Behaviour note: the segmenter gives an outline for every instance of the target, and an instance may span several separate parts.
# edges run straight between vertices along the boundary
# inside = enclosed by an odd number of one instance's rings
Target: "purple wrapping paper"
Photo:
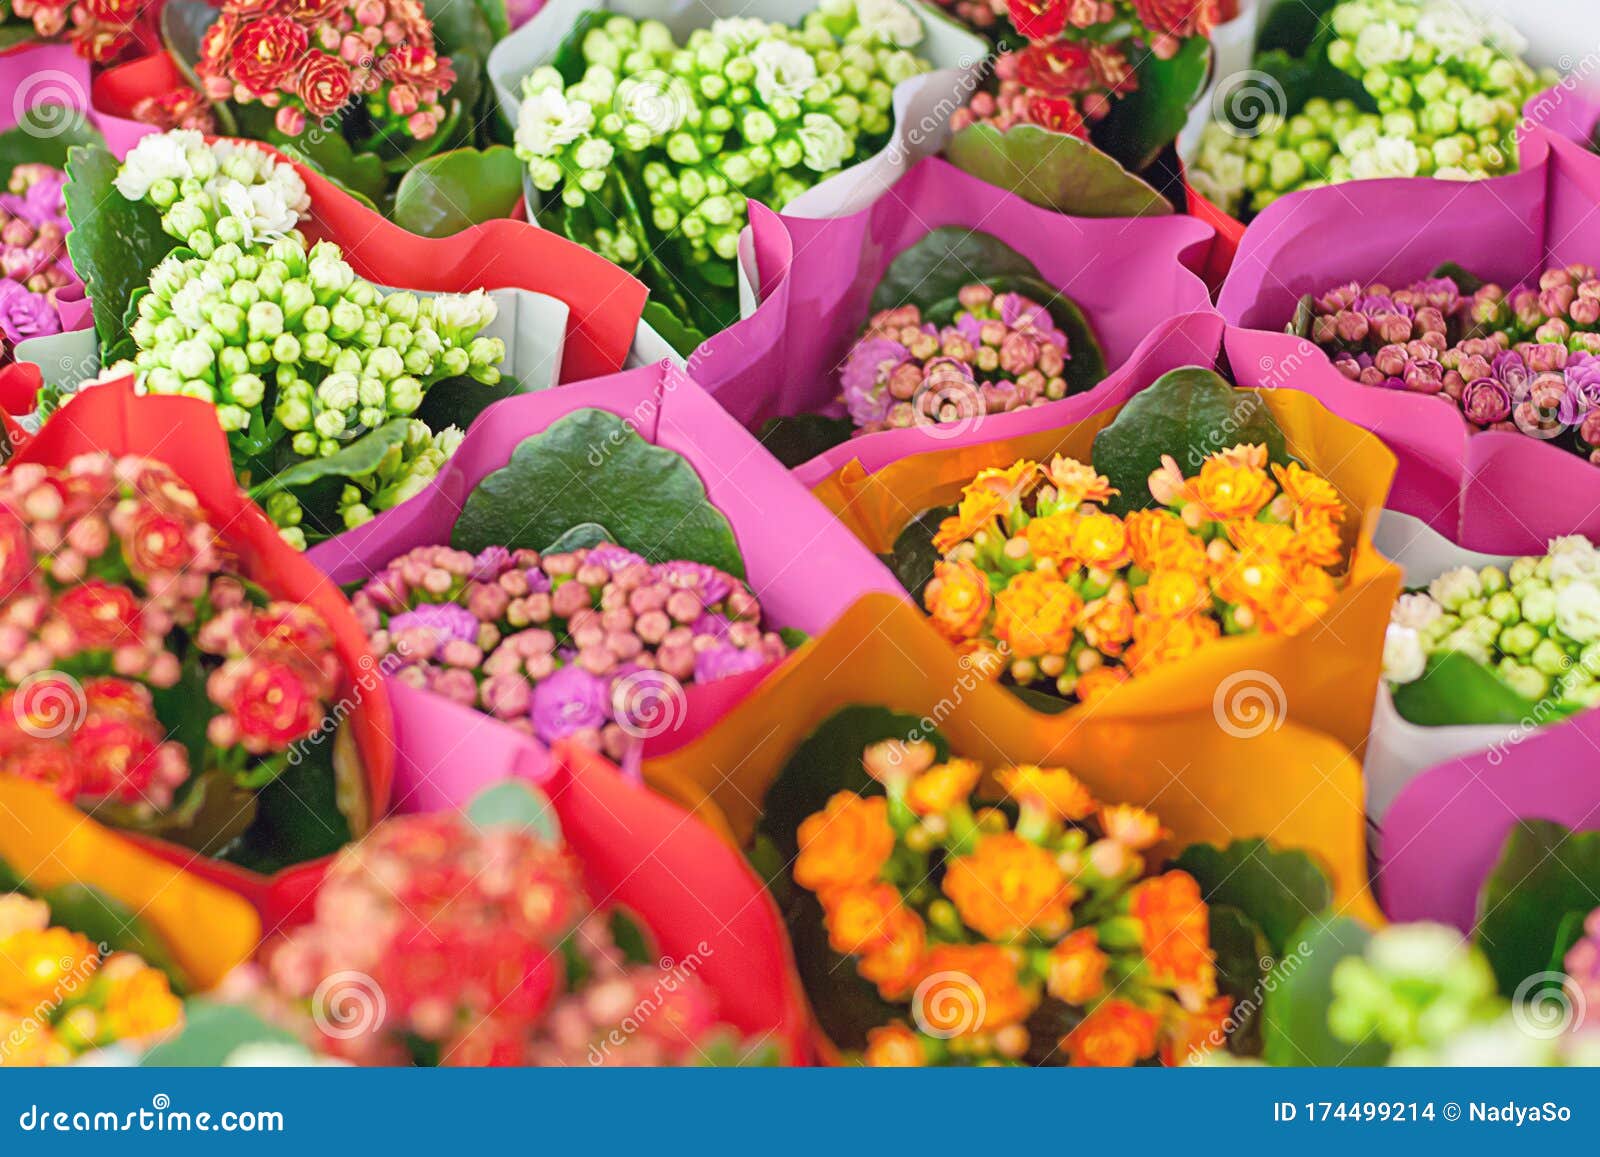
[[[509,398],[484,411],[442,473],[421,494],[359,528],[315,547],[308,557],[340,585],[364,580],[394,557],[416,547],[449,542],[451,530],[469,494],[486,475],[505,466],[519,443],[575,410],[598,407],[624,418],[646,441],[681,454],[699,474],[710,500],[730,521],[746,565],[748,584],[761,600],[770,626],[820,634],[859,596],[875,590],[906,597],[893,575],[695,382],[669,362],[664,362],[588,382]],[[764,671],[686,688],[685,708],[667,729],[649,739],[647,751],[676,747],[712,724],[764,675]],[[402,736],[421,726],[405,709],[419,693],[393,687],[391,696]],[[471,713],[487,727],[504,732],[487,717]],[[529,766],[542,766],[542,748]],[[520,749],[508,733],[503,742]]]
[[[1533,166],[1510,176],[1472,183],[1419,180],[1364,181],[1311,191],[1275,203],[1251,223],[1217,305],[1231,328],[1225,344],[1240,384],[1305,389],[1343,417],[1380,435],[1401,460],[1389,507],[1415,516],[1466,548],[1496,554],[1540,553],[1550,537],[1573,533],[1600,536],[1600,470],[1577,456],[1519,433],[1468,434],[1468,424],[1446,399],[1358,385],[1345,379],[1315,345],[1283,333],[1301,296],[1350,281],[1405,283],[1450,260],[1482,277],[1508,285],[1531,280],[1550,264],[1600,261],[1600,168],[1576,145],[1550,137]]]
[[[735,418],[753,428],[774,417],[823,411],[839,398],[838,368],[870,316],[870,296],[893,259],[936,227],[959,226],[992,234],[1031,259],[1045,278],[1082,306],[1101,341],[1109,368],[1116,370],[1164,318],[1210,307],[1205,286],[1192,270],[1201,267],[1213,235],[1210,228],[1189,217],[1081,220],[1044,210],[965,174],[936,157],[922,161],[863,212],[828,220],[785,217],[752,203],[751,218],[762,303],[752,315],[702,345],[692,361],[695,376]],[[843,459],[893,432],[858,438],[842,449]]]

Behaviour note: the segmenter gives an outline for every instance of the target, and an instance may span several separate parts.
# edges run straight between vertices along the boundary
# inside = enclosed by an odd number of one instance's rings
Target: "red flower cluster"
[[[339,678],[331,634],[313,613],[296,605],[260,602],[243,580],[229,573],[233,561],[189,488],[165,464],[89,453],[56,470],[28,462],[0,474],[0,771],[49,784],[63,797],[89,807],[111,801],[144,816],[166,809],[193,772],[187,747],[168,740],[180,720],[158,716],[156,694],[204,676],[205,694],[164,696],[167,712],[202,712],[211,749],[206,762],[249,772],[250,757],[280,753],[321,726]]]
[[[278,130],[296,136],[310,119],[338,117],[357,99],[380,132],[393,128],[421,141],[435,134],[446,113],[440,102],[455,80],[450,64],[435,52],[432,25],[418,0],[225,0],[221,14],[205,34],[196,71],[210,100],[262,104],[275,110]]]
[[[31,22],[37,37],[48,40],[63,38],[72,44],[80,56],[97,63],[111,63],[124,55],[137,44],[147,13],[152,7],[147,0],[14,0],[10,6],[12,15]]]
[[[481,830],[456,813],[389,818],[337,859],[318,895],[314,921],[290,934],[269,957],[265,978],[245,976],[245,991],[268,1015],[298,1028],[315,1049],[362,1064],[393,1065],[424,1061],[445,1065],[676,1064],[690,1059],[716,1024],[716,997],[695,974],[693,957],[663,971],[628,964],[613,938],[608,910],[595,911],[583,887],[579,865],[567,851],[518,826]]]

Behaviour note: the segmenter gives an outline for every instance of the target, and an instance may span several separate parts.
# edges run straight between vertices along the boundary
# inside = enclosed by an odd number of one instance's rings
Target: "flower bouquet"
[[[747,286],[760,303],[746,319],[707,342],[695,356],[695,371],[721,403],[760,434],[767,447],[790,465],[855,453],[886,431],[907,431],[938,440],[983,425],[1003,428],[1016,414],[1091,389],[1126,360],[1156,325],[1152,313],[1206,308],[1205,288],[1188,270],[1203,257],[1207,231],[1181,218],[1103,223],[1051,214],[931,158],[922,161],[866,211],[817,222],[754,210],[753,244],[760,286]]]
[[[832,175],[885,149],[895,131],[895,89],[940,65],[976,65],[983,47],[920,5],[899,0],[833,0],[807,5],[725,5],[710,9],[714,22],[653,2],[610,3],[587,10],[574,0],[558,0],[497,48],[491,70],[541,208],[540,221],[632,270],[650,286],[654,301],[648,318],[684,355],[738,318],[736,258],[748,197],[780,209]]]
[[[283,914],[301,880],[386,808],[392,764],[387,703],[376,695],[375,662],[339,591],[283,543],[269,522],[236,488],[222,433],[204,404],[187,398],[135,397],[130,382],[98,386],[73,401],[14,457],[5,476],[13,522],[8,557],[15,584],[7,601],[5,774],[49,785],[61,797],[161,854],[241,893],[269,914]]]
[[[169,0],[161,14],[166,45],[182,79],[175,84],[152,69],[141,73],[146,87],[133,102],[133,114],[161,128],[210,126],[227,135],[263,141],[320,172],[412,232],[441,238],[478,222],[511,215],[520,197],[520,167],[509,149],[494,141],[484,69],[489,50],[509,30],[505,6],[499,1],[432,13],[418,0],[357,0],[309,5],[232,0],[213,6],[197,0]]]
[[[873,550],[889,555],[898,576],[979,675],[1007,684],[1035,709],[1150,713],[1157,704],[1236,709],[1235,698],[1258,698],[1266,716],[1290,715],[1354,745],[1364,740],[1370,716],[1364,695],[1376,689],[1381,637],[1400,577],[1372,548],[1370,538],[1392,460],[1376,441],[1338,422],[1303,394],[1238,390],[1211,371],[1192,366],[1165,373],[1121,407],[1109,398],[1087,420],[1006,439],[969,441],[954,448],[911,453],[867,473],[849,464],[815,490]],[[1337,619],[1343,647],[1336,647],[1327,625]]]
[[[532,739],[536,751],[569,736],[623,759],[644,740],[657,747],[689,737],[714,720],[807,634],[823,631],[862,590],[896,590],[892,577],[682,372],[662,364],[591,383],[507,399],[475,425],[455,457],[419,496],[315,550],[310,557],[342,585],[358,584],[356,611],[386,661],[404,733],[414,703],[437,696],[477,709]],[[831,568],[825,583],[793,555],[796,541]],[[534,510],[529,493],[545,496]]]
[[[154,15],[161,5],[135,0],[11,0],[0,15],[0,51],[37,42],[65,41],[81,59],[105,65],[158,41]]]

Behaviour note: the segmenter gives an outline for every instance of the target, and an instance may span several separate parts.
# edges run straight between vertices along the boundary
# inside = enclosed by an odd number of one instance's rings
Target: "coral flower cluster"
[[[128,54],[141,43],[141,31],[151,40],[155,39],[152,14],[160,8],[144,0],[13,0],[8,6],[8,15],[31,23],[35,36],[45,40],[64,39],[73,46],[78,55],[97,64],[109,64]]]
[[[183,1003],[171,992],[166,975],[131,953],[117,952],[103,956],[87,936],[53,925],[47,902],[19,894],[0,895],[0,1042],[0,1067],[65,1066],[84,1053],[116,1043],[141,1044],[177,1029],[183,1022]]]
[[[934,625],[986,674],[1089,702],[1132,677],[1185,658],[1222,635],[1299,633],[1318,619],[1337,599],[1344,556],[1340,527],[1345,508],[1333,484],[1296,464],[1269,466],[1265,447],[1243,445],[1211,455],[1191,478],[1169,456],[1148,481],[1156,506],[1118,517],[1100,506],[1117,492],[1090,466],[1059,456],[1047,465],[1026,461],[982,471],[965,489],[955,512],[942,523],[932,545],[944,556],[923,596]]]
[[[403,134],[420,141],[433,136],[447,115],[444,100],[456,78],[449,62],[436,54],[432,24],[418,0],[317,0],[312,3],[270,0],[225,0],[220,16],[205,33],[196,70],[207,98],[275,108],[277,129],[296,136],[311,122],[344,116],[354,105],[371,123],[374,135]]]
[[[1466,294],[1452,277],[1428,278],[1394,291],[1383,285],[1348,284],[1309,299],[1312,339],[1333,357],[1335,367],[1354,382],[1444,397],[1456,405],[1474,430],[1510,431],[1557,443],[1600,463],[1600,274],[1591,266],[1576,265],[1545,270],[1536,284],[1508,290],[1490,283]]]
[[[1122,1067],[1153,1059],[1176,1065],[1225,1042],[1230,1000],[1218,994],[1207,909],[1195,879],[1181,871],[1153,872],[1147,855],[1166,835],[1155,815],[1135,806],[1102,804],[1066,769],[1023,765],[999,769],[992,779],[1017,808],[1014,824],[1001,807],[974,805],[986,769],[969,758],[939,761],[932,743],[888,740],[865,749],[862,764],[885,794],[838,793],[799,826],[794,881],[818,896],[832,950],[848,957],[883,1000],[907,1010],[905,1019],[871,1029],[863,1060],[873,1066],[1006,1063]]]
[[[567,850],[520,827],[479,829],[456,813],[390,818],[337,859],[317,897],[313,922],[292,932],[269,956],[265,975],[250,970],[229,983],[235,995],[248,998],[274,1019],[299,1030],[316,1050],[364,1065],[524,1066],[529,1065],[676,1065],[697,1063],[712,1037],[730,1031],[718,1020],[717,996],[696,973],[693,954],[665,970],[629,962],[612,932],[616,909],[597,909],[584,890],[580,865]]]
[[[65,292],[81,295],[82,285],[72,266],[64,244],[70,225],[66,217],[63,193],[65,173],[43,163],[23,163],[13,169],[5,193],[0,195],[0,340],[0,363],[12,360],[12,347],[23,340],[60,333],[59,299]]]
[[[841,380],[845,405],[859,433],[941,422],[971,421],[983,415],[1025,408],[1066,397],[1065,367],[1071,356],[1067,335],[1056,326],[1045,306],[1018,293],[999,293],[980,283],[962,288],[952,324],[937,326],[914,304],[877,312],[843,364]]]
[[[0,474],[0,772],[49,784],[62,798],[87,806],[113,805],[121,815],[144,818],[167,809],[193,776],[215,768],[259,787],[281,770],[289,747],[321,726],[340,674],[329,631],[314,613],[296,604],[269,601],[236,573],[232,558],[191,491],[165,464],[90,453],[58,470],[27,462]],[[206,766],[194,766],[190,749],[171,736],[197,717]]]
[[[548,743],[569,737],[619,759],[631,741],[673,727],[684,711],[683,686],[756,670],[787,653],[781,637],[762,630],[760,603],[741,581],[711,566],[682,560],[655,564],[612,543],[549,554],[492,547],[476,555],[443,547],[419,547],[394,560],[355,594],[352,606],[380,655],[395,655],[397,679],[477,708]]]

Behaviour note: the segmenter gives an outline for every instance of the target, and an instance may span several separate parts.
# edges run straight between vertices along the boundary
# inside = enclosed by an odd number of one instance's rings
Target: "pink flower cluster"
[[[520,828],[479,829],[457,814],[391,817],[337,859],[316,899],[314,921],[290,933],[268,957],[265,977],[249,973],[233,987],[275,1019],[294,1025],[316,1050],[364,1065],[431,1064],[450,1066],[590,1064],[669,1065],[692,1062],[702,1041],[717,1027],[715,995],[691,972],[630,966],[613,940],[607,910],[595,911],[571,854]]]
[[[631,737],[658,733],[665,718],[681,711],[681,687],[751,671],[783,657],[787,649],[778,634],[762,631],[760,603],[741,581],[713,567],[682,561],[653,564],[613,543],[551,555],[492,547],[476,555],[443,547],[420,547],[394,560],[353,596],[352,604],[379,657],[393,653],[402,664],[394,677],[481,710],[548,743],[568,737],[620,759]]]
[[[1066,397],[1065,367],[1071,356],[1066,334],[1055,326],[1046,307],[1017,293],[998,293],[984,284],[964,286],[953,323],[942,328],[927,320],[917,305],[906,305],[877,313],[842,365],[841,382],[845,406],[861,434],[894,428],[974,419],[985,414],[1025,408]]]
[[[65,248],[65,238],[70,226],[66,216],[63,192],[65,173],[43,163],[24,163],[13,169],[5,194],[0,194],[0,339],[0,363],[11,361],[13,345],[27,339],[61,332],[58,298],[64,291],[81,294],[82,284],[74,271]]]
[[[320,725],[339,676],[330,633],[312,611],[289,603],[260,603],[246,583],[228,572],[234,563],[189,487],[161,462],[88,453],[59,470],[27,462],[0,473],[0,766],[0,771],[51,784],[64,799],[92,804],[111,799],[146,813],[165,809],[193,771],[185,747],[167,740],[178,720],[158,718],[153,692],[178,687],[188,667],[206,675],[204,697],[175,697],[173,711],[204,711],[216,762],[233,768],[282,750]]]

